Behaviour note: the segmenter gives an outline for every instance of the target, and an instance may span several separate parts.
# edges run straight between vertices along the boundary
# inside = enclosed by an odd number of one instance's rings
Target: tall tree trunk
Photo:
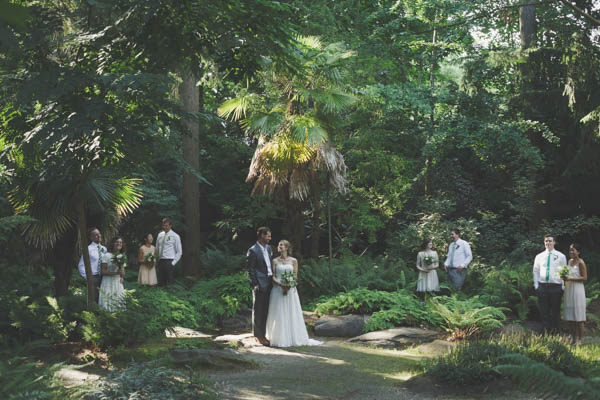
[[[524,5],[519,8],[520,36],[521,49],[525,49],[530,47],[535,41],[537,34],[536,9],[535,5],[527,4],[529,5]]]
[[[91,267],[91,263],[88,249],[87,236],[87,222],[83,200],[80,194],[76,194],[76,205],[78,213],[78,221],[77,221],[79,237],[79,242],[82,253],[86,275],[87,287],[87,307],[88,311],[92,311],[96,308],[95,297],[95,288],[93,275]]]
[[[185,275],[199,275],[201,271],[200,260],[201,238],[200,213],[200,184],[193,171],[199,172],[200,166],[199,158],[200,148],[200,126],[197,118],[185,118],[184,123],[188,131],[183,138],[183,158],[188,168],[184,171],[183,182],[183,195],[184,215],[187,229],[183,238],[183,248],[184,252],[183,263],[183,270]],[[191,68],[186,68],[182,74],[183,81],[180,88],[184,111],[198,116],[201,110],[201,99],[203,93],[196,84],[197,78]]]
[[[433,91],[435,83],[435,70],[437,66],[436,44],[437,42],[437,29],[434,27],[432,35],[432,58],[430,70],[429,85],[430,83],[430,107],[431,109],[430,114],[431,132],[433,133],[434,126],[435,120],[435,100]],[[427,198],[431,195],[431,173],[430,169],[431,161],[431,156],[427,156],[425,161],[424,186],[424,193]],[[434,22],[434,25],[438,22]]]
[[[294,254],[296,258],[300,258],[302,251],[302,241],[304,237],[304,218],[302,212],[302,202],[298,200],[293,200],[288,197],[286,199],[287,223],[284,229],[284,234],[287,235],[286,239],[289,240],[292,245]]]
[[[310,254],[311,258],[318,258],[319,254],[319,248],[321,232],[321,185],[319,173],[314,170],[311,182],[312,212],[312,224],[311,245]]]
[[[78,230],[69,230],[64,236],[59,239],[49,255],[49,263],[52,265],[54,273],[54,281],[55,297],[67,296],[73,269],[77,262],[74,258],[76,245],[74,246],[77,240],[77,234]]]

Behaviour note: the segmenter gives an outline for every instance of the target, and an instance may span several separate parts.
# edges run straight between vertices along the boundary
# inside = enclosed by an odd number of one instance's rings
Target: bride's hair
[[[286,240],[281,240],[279,243],[283,244],[286,248],[287,250],[288,256],[291,256],[292,254],[292,246],[290,242]]]

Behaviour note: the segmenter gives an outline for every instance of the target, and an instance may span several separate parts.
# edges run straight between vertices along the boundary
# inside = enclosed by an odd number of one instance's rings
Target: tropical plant
[[[475,296],[465,300],[460,300],[455,293],[451,297],[442,296],[431,298],[428,301],[430,310],[437,314],[444,320],[443,329],[450,333],[450,340],[465,339],[482,332],[488,331],[502,326],[502,321],[506,319],[504,314],[505,308],[500,308],[491,306],[487,306],[479,301],[479,297]]]
[[[313,209],[312,256],[318,255],[322,174],[326,173],[325,186],[341,193],[345,190],[346,181],[345,177],[346,167],[343,157],[333,144],[333,137],[341,126],[340,113],[356,102],[357,98],[343,89],[344,70],[341,61],[354,55],[341,43],[324,45],[318,37],[298,36],[294,55],[301,70],[294,71],[271,59],[265,59],[260,79],[263,91],[259,93],[245,91],[240,97],[225,101],[218,110],[219,115],[240,121],[247,133],[258,138],[258,144],[249,169],[247,181],[255,180],[253,194],[282,195],[288,206],[288,226],[292,244],[300,252],[304,224],[298,202],[311,198]]]

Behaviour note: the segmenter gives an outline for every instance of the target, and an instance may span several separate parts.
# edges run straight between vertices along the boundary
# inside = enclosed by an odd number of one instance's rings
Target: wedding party
[[[55,400],[159,399],[246,400],[544,399],[595,400],[600,398],[600,83],[600,1],[596,0],[284,0],[95,0],[71,1],[0,0],[0,281],[0,399]]]

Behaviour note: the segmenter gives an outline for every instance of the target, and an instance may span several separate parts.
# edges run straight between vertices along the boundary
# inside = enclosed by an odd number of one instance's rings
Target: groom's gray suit
[[[247,253],[247,265],[249,277],[253,288],[253,335],[258,338],[264,338],[266,331],[266,323],[269,304],[270,293],[272,288],[272,277],[269,273],[269,269],[267,265],[263,251],[260,245],[257,243],[249,249]],[[269,261],[272,261],[272,249],[267,243],[265,246],[268,253]]]

